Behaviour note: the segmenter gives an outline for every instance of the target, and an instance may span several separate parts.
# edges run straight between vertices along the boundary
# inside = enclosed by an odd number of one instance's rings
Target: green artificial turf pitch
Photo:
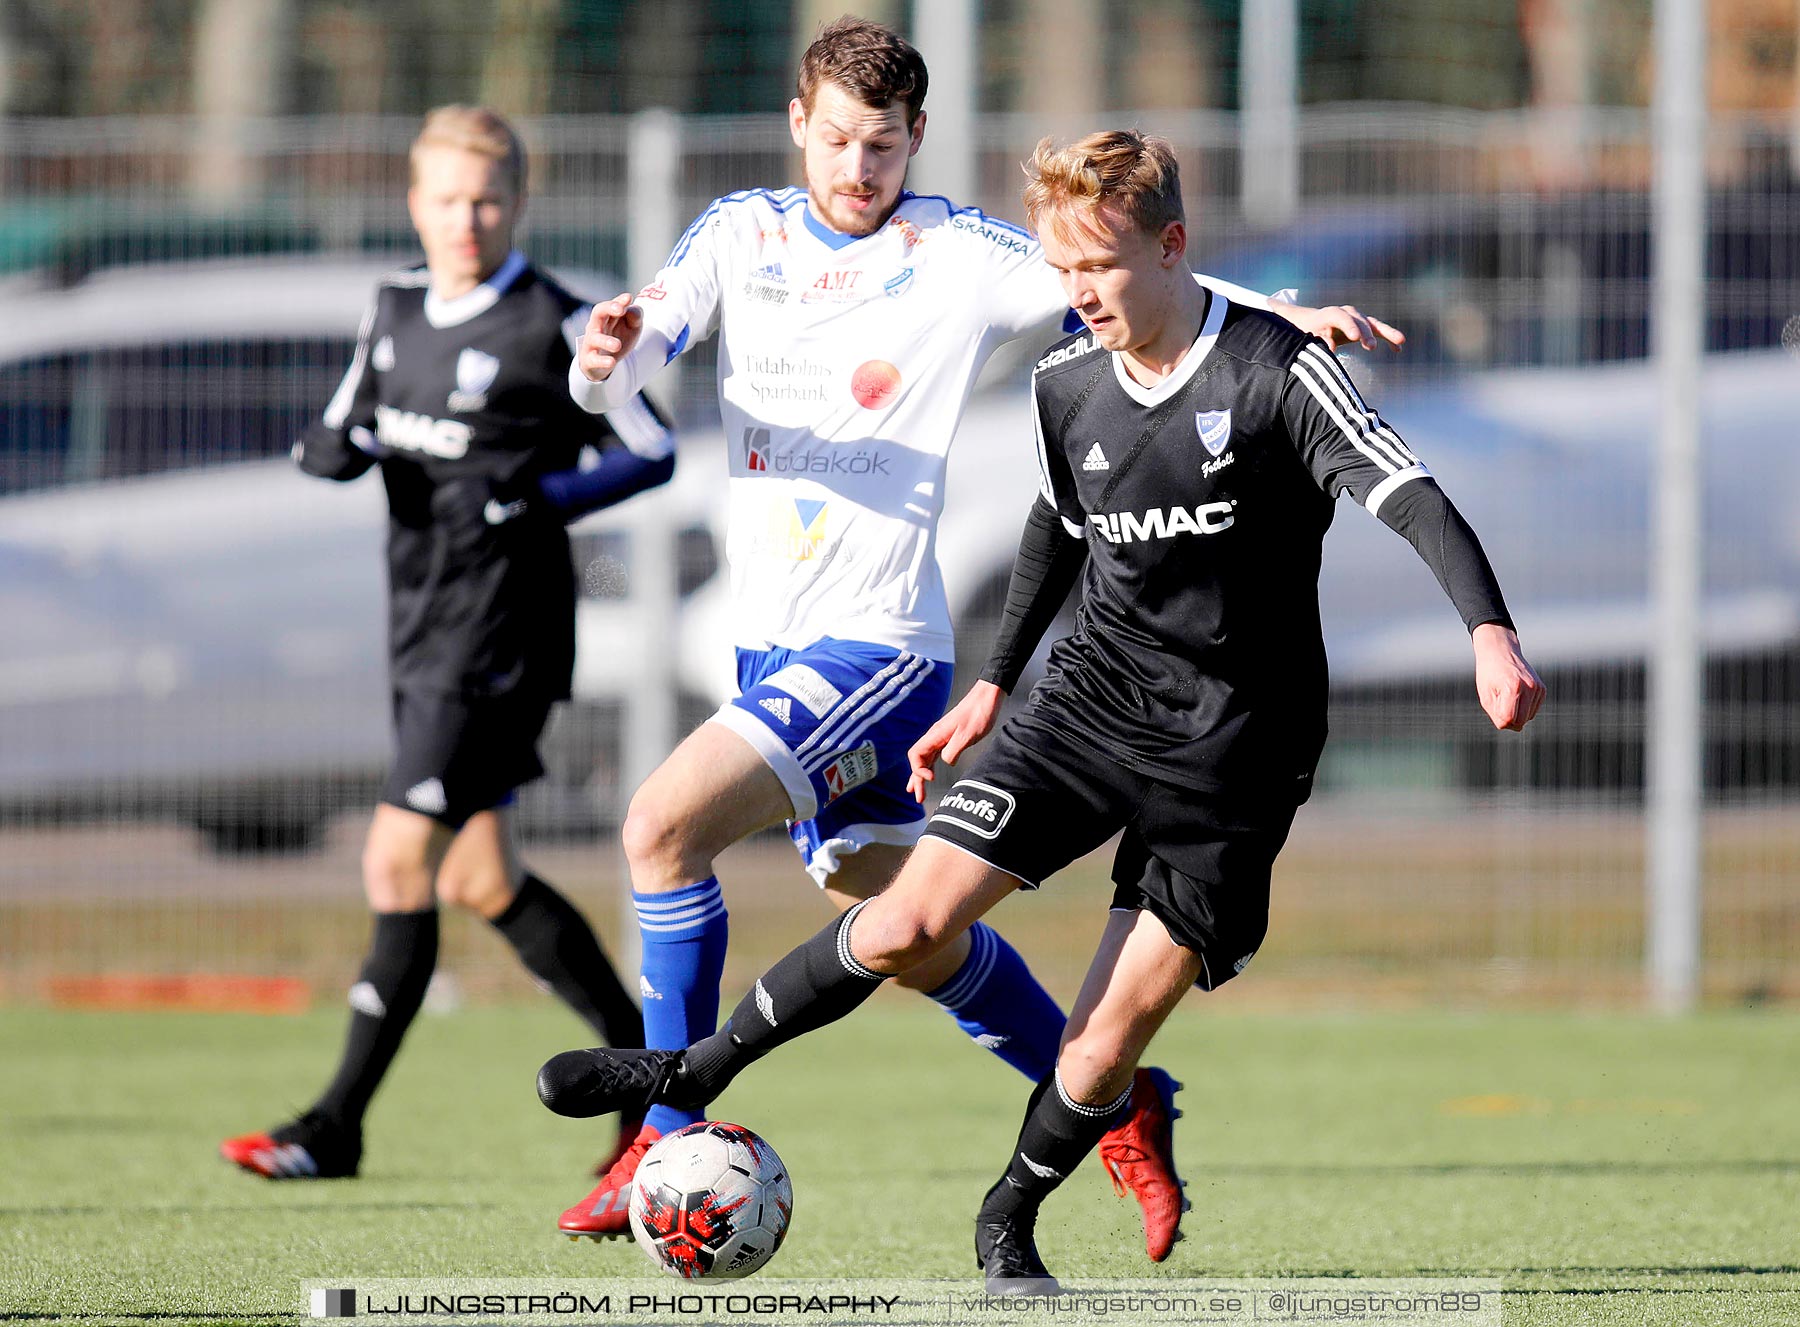
[[[1220,1015],[1196,997],[1176,1013],[1153,1055],[1187,1083],[1175,1140],[1194,1206],[1172,1259],[1155,1269],[1144,1260],[1136,1216],[1090,1160],[1047,1208],[1039,1242],[1053,1271],[1092,1277],[1493,1277],[1504,1283],[1507,1323],[1800,1324],[1800,1018],[1752,1010],[1671,1021],[1628,1015],[1466,1014]],[[648,1261],[629,1243],[568,1242],[553,1234],[554,1217],[587,1189],[586,1169],[611,1143],[611,1123],[557,1120],[535,1102],[532,1077],[542,1058],[581,1040],[576,1024],[550,1005],[508,1004],[421,1018],[371,1113],[361,1179],[274,1185],[237,1172],[215,1154],[220,1137],[272,1125],[303,1105],[327,1074],[344,1018],[336,1009],[294,1018],[0,1010],[0,1320],[152,1323],[305,1321],[301,1281],[323,1277],[653,1277]],[[793,1229],[770,1275],[972,1278],[971,1215],[1013,1140],[1027,1085],[916,998],[886,992],[866,1010],[751,1069],[715,1109],[764,1133],[789,1163],[797,1195]]]

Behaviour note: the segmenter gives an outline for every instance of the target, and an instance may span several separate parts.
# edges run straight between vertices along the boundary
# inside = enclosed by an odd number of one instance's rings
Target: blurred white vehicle
[[[81,816],[168,818],[196,825],[225,849],[305,846],[333,814],[373,798],[389,755],[382,556],[386,504],[377,478],[337,486],[303,478],[284,460],[235,460],[278,453],[335,387],[362,304],[384,264],[311,262],[96,276],[96,287],[47,295],[0,334],[0,381],[44,390],[0,397],[0,473],[12,479],[0,511],[0,820]],[[1488,546],[1534,661],[1546,669],[1641,670],[1649,639],[1647,510],[1658,401],[1652,365],[1479,373],[1428,389],[1369,393],[1438,474]],[[581,582],[575,693],[545,741],[549,777],[527,790],[519,809],[528,829],[592,834],[618,814],[631,772],[660,753],[624,749],[635,720],[649,713],[670,742],[735,687],[722,551],[726,444],[716,428],[683,430],[675,481],[575,527]],[[1800,639],[1800,461],[1790,443],[1800,410],[1800,364],[1779,350],[1713,358],[1703,394],[1708,501],[1707,642],[1713,655],[1792,656]],[[1329,535],[1321,587],[1328,648],[1340,697],[1374,696],[1367,708],[1340,707],[1335,748],[1397,740],[1403,714],[1425,740],[1439,740],[1448,715],[1474,736],[1467,637],[1429,573],[1399,538],[1361,512],[1345,509]],[[1024,395],[1005,391],[975,398],[952,453],[938,545],[967,682],[986,654],[1037,474]],[[1438,708],[1388,705],[1378,693],[1399,684],[1443,690]],[[159,428],[165,447],[110,450]],[[1572,697],[1561,696],[1557,722],[1574,734]],[[28,367],[60,363],[60,387]],[[162,366],[140,382],[120,373],[129,366]],[[70,476],[141,475],[68,485]],[[176,410],[177,387],[202,404]]]

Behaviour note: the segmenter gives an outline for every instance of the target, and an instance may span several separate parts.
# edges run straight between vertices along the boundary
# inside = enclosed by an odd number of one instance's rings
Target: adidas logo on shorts
[[[759,705],[776,718],[783,726],[790,725],[792,701],[787,698],[771,698],[760,699]]]

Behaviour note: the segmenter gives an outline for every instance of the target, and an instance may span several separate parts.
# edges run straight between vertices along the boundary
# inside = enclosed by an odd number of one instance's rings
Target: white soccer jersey
[[[745,648],[802,647],[822,637],[875,642],[947,662],[953,659],[953,635],[935,548],[949,446],[977,376],[992,350],[1066,308],[1059,282],[1029,232],[940,197],[905,194],[892,219],[876,233],[859,239],[830,230],[811,213],[804,188],[733,193],[716,201],[688,228],[655,281],[637,296],[645,317],[643,338],[605,384],[590,384],[575,366],[570,381],[576,400],[592,411],[623,404],[651,374],[688,346],[719,331],[718,394],[730,460],[729,560],[737,643]],[[1232,297],[1267,306],[1258,296],[1226,286]],[[1021,437],[997,445],[1031,446],[1021,418]]]

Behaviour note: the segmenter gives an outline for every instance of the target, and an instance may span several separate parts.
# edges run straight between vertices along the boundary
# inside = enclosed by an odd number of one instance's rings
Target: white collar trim
[[[491,308],[519,277],[527,264],[524,255],[516,249],[509,252],[505,260],[492,276],[467,293],[452,299],[446,299],[438,295],[435,288],[428,288],[424,303],[424,313],[431,326],[440,329],[462,324]]]
[[[1116,351],[1110,355],[1117,382],[1130,398],[1142,406],[1152,407],[1162,403],[1179,391],[1193,377],[1212,350],[1229,307],[1229,301],[1218,292],[1208,290],[1208,305],[1199,334],[1176,370],[1153,386],[1147,387],[1137,382],[1124,367],[1124,355]]]

